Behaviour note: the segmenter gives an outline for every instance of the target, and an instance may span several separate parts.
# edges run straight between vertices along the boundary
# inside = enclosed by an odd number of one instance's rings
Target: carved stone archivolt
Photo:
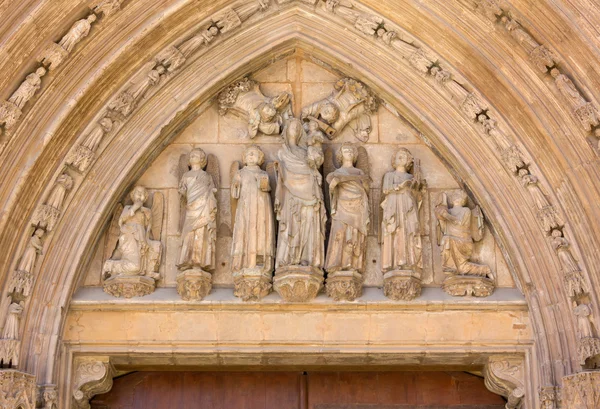
[[[506,398],[507,400],[506,409],[517,409],[520,407],[525,395],[525,369],[523,357],[501,356],[494,356],[489,358],[488,362],[484,369],[485,385],[489,390]]]
[[[35,376],[26,373],[11,369],[4,369],[0,371],[0,407],[8,409],[36,409],[36,385]]]
[[[74,368],[72,386],[72,397],[73,407],[79,409],[90,409],[90,405],[89,400],[95,395],[108,392],[112,388],[113,382],[113,378],[116,372],[110,361],[110,357],[77,357],[74,362]]]

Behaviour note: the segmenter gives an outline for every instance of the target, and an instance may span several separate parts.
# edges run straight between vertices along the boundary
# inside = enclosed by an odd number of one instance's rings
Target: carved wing
[[[241,168],[241,162],[237,161],[233,161],[230,168],[230,187],[233,191],[234,187],[233,186],[233,181],[235,177]],[[237,207],[238,199],[231,195],[230,196],[231,218],[231,227],[233,231],[233,229],[235,222]]]
[[[444,235],[445,231],[445,222],[436,217],[437,222],[436,223],[436,232],[437,242],[438,246],[441,245],[442,239]],[[440,206],[448,207],[448,199],[447,194],[444,192],[439,195],[438,200],[435,207]]]
[[[114,252],[117,245],[120,233],[119,219],[124,207],[120,202],[114,210],[112,218],[107,235],[106,234],[104,253],[104,260],[108,260],[112,257]]]
[[[180,157],[178,167],[178,183],[180,183],[183,176],[189,169],[189,154],[182,154]],[[185,219],[185,210],[186,200],[184,196],[180,196],[179,229],[180,233],[182,231]]]
[[[331,201],[329,188],[329,184],[327,180],[328,175],[333,172],[338,168],[335,157],[334,150],[332,147],[326,147],[324,154],[323,171],[324,181],[323,185],[324,193],[324,200],[327,211],[330,212],[331,210]]]
[[[472,237],[474,241],[479,241],[483,239],[484,229],[484,217],[482,212],[479,206],[475,206],[471,213],[471,231]]]
[[[213,180],[214,188],[218,188],[220,184],[220,169],[218,163],[217,157],[213,154],[207,154],[207,161],[206,172],[210,174]]]
[[[370,177],[370,164],[368,155],[367,151],[364,146],[358,146],[358,156],[355,167],[363,171],[364,174]]]
[[[163,220],[164,210],[164,195],[160,192],[155,192],[153,196],[153,201],[151,211],[151,231],[153,240],[160,240],[161,236]]]

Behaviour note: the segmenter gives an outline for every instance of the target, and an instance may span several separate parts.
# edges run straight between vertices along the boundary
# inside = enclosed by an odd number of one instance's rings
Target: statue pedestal
[[[600,368],[600,338],[586,337],[578,340],[577,348],[581,367],[584,366],[587,368]]]
[[[245,301],[257,301],[266,296],[270,293],[272,286],[272,274],[266,273],[260,268],[255,268],[253,269],[245,269],[233,273],[234,285],[234,295]]]
[[[485,297],[489,296],[493,293],[495,286],[494,281],[488,278],[484,277],[460,275],[451,275],[444,280],[443,285],[443,290],[447,293],[453,296],[466,296]]]
[[[562,409],[596,409],[600,407],[600,371],[591,371],[589,372],[582,372],[572,375],[566,376],[562,378],[563,385],[562,392]]]
[[[322,270],[312,266],[282,266],[277,269],[275,274],[273,286],[275,290],[285,301],[292,302],[306,302],[315,298],[322,287],[324,279]]]
[[[209,273],[200,269],[190,269],[179,273],[176,278],[177,284],[177,291],[184,301],[197,301],[201,300],[208,295],[212,287],[212,275]]]
[[[353,301],[362,295],[363,278],[361,274],[354,270],[348,271],[339,271],[331,273],[328,273],[326,284],[326,289],[327,295],[337,301],[343,300],[346,301]]]
[[[145,296],[154,292],[155,288],[155,280],[152,278],[144,276],[115,276],[105,280],[103,287],[105,292],[116,297],[121,297],[128,298]]]
[[[409,301],[414,299],[421,295],[421,275],[413,270],[393,270],[385,273],[384,276],[384,286],[383,288],[385,296],[396,301]]]

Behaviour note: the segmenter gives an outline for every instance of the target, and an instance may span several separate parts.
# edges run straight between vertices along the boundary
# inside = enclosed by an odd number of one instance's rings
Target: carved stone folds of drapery
[[[111,363],[109,357],[79,357],[74,361],[73,396],[73,407],[79,409],[90,409],[89,400],[95,395],[108,392],[112,387],[115,370]]]
[[[507,398],[506,409],[516,409],[520,408],[525,394],[524,373],[525,375],[524,361],[522,357],[508,356],[494,356],[489,358],[488,363],[484,369],[485,383],[486,387],[491,391]]]

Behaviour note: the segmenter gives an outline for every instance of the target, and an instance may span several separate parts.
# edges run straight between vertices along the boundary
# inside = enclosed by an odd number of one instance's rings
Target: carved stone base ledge
[[[184,301],[199,301],[206,297],[210,292],[212,288],[212,275],[209,273],[200,269],[190,269],[179,273],[176,278],[177,284],[177,291]]]
[[[10,369],[0,370],[0,408],[15,409],[36,409],[36,395],[37,389],[35,376],[15,370]]]
[[[272,273],[266,273],[259,268],[253,269],[245,269],[233,273],[234,287],[234,295],[245,301],[257,301],[263,298],[269,294],[272,288]]]
[[[353,301],[362,295],[363,279],[362,275],[356,271],[352,270],[350,271],[339,271],[331,273],[328,273],[326,284],[326,291],[327,295],[337,301]]]
[[[582,372],[577,374],[566,376],[562,378],[563,383],[562,394],[562,409],[596,409],[600,408],[600,371]]]
[[[443,288],[445,292],[453,296],[466,296],[485,297],[489,296],[494,292],[495,286],[494,281],[488,278],[475,276],[453,275],[446,278],[443,283]]]
[[[8,368],[13,368],[18,366],[19,362],[19,353],[21,344],[20,340],[12,339],[2,339],[0,342],[0,361],[1,367]]]
[[[73,395],[73,407],[79,409],[90,409],[89,400],[95,395],[108,392],[112,388],[113,382],[113,378],[116,372],[110,361],[110,357],[77,357],[74,362]]]
[[[384,286],[383,288],[385,296],[396,301],[407,301],[412,300],[421,295],[421,281],[420,274],[412,270],[394,270],[384,273]]]
[[[132,298],[133,297],[141,297],[153,293],[155,289],[155,281],[153,278],[142,276],[116,276],[105,280],[103,287],[105,292],[116,297]]]
[[[589,368],[590,366],[593,368],[599,367],[600,361],[600,339],[591,337],[587,337],[579,340],[577,346],[580,363],[583,366],[587,364]]]
[[[276,292],[281,296],[283,300],[290,302],[306,302],[314,299],[323,286],[324,279],[322,270],[318,268],[310,266],[281,266],[276,271],[273,286]]]

